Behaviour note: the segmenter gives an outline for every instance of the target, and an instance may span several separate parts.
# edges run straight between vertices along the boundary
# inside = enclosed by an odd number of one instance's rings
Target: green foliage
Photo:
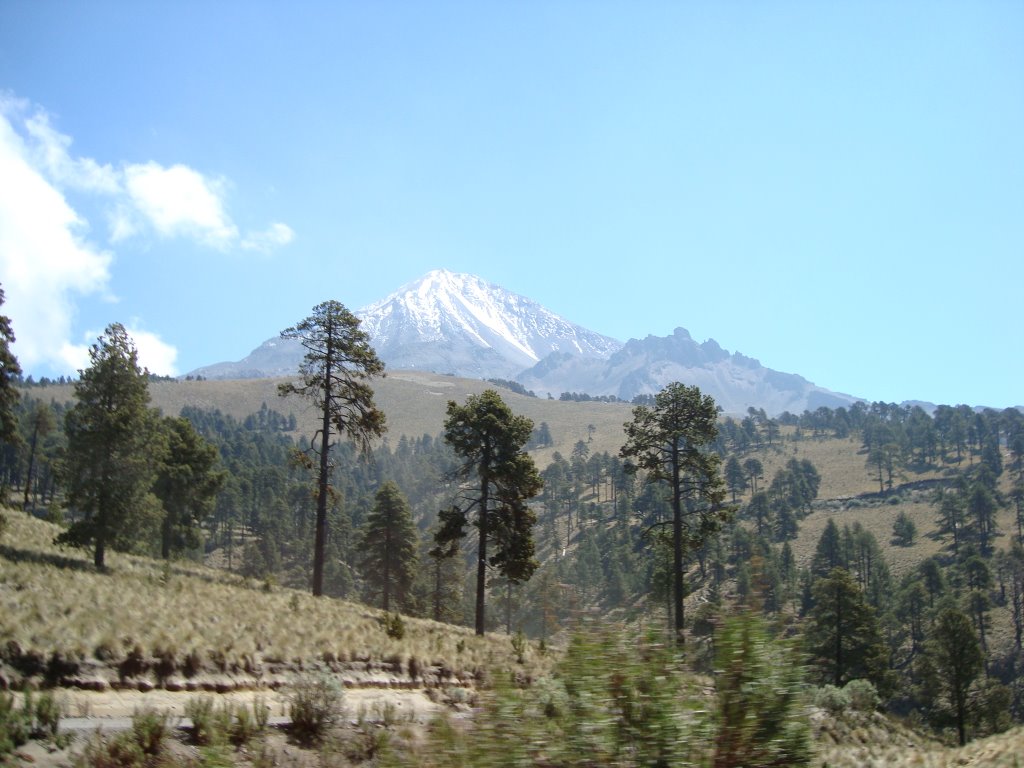
[[[146,756],[130,731],[126,731],[111,737],[106,737],[97,731],[86,743],[81,753],[77,755],[73,763],[76,768],[144,768],[147,762]]]
[[[803,709],[802,672],[795,647],[782,644],[770,637],[760,618],[750,612],[727,618],[716,638],[716,687],[718,702],[718,727],[714,766],[755,766],[804,765],[810,763],[810,732]]]
[[[185,717],[192,721],[191,732],[192,741],[197,745],[207,747],[221,747],[229,744],[235,747],[241,747],[248,744],[265,730],[268,721],[269,709],[260,697],[252,702],[251,708],[242,703],[224,702],[219,708],[212,697],[197,697],[186,702],[184,709]]]
[[[170,731],[170,719],[169,714],[158,712],[150,707],[133,712],[131,728],[108,738],[98,732],[91,737],[80,754],[75,757],[74,764],[75,768],[150,768],[172,764],[165,747]]]
[[[901,510],[893,524],[893,533],[892,540],[895,545],[904,547],[912,545],[917,534],[916,525],[904,511]]]
[[[339,680],[323,671],[317,671],[305,675],[295,682],[288,698],[288,714],[291,721],[291,734],[299,742],[305,744],[316,744],[322,741],[331,727],[336,724],[342,715],[343,689]]]
[[[846,684],[843,690],[849,697],[850,705],[854,710],[862,712],[872,712],[878,709],[881,704],[881,699],[874,684],[865,679],[855,679]]]
[[[209,697],[195,697],[186,702],[184,706],[184,716],[191,721],[191,738],[195,744],[204,746],[223,742],[226,736],[227,724],[222,716],[223,710],[218,710],[213,699]]]
[[[683,641],[685,588],[683,570],[684,550],[698,547],[731,517],[731,510],[724,505],[726,489],[720,470],[721,458],[708,448],[717,438],[717,406],[710,396],[702,394],[699,388],[674,382],[657,394],[653,407],[639,405],[633,409],[633,419],[625,425],[626,441],[620,452],[622,458],[636,460],[635,467],[646,471],[648,481],[666,483],[670,489],[672,506],[673,592],[675,628],[678,643]]]
[[[106,547],[130,549],[152,539],[147,533],[156,527],[159,506],[149,495],[163,446],[157,436],[155,412],[150,409],[147,376],[139,367],[137,351],[124,327],[117,323],[110,325],[90,350],[90,367],[83,371],[75,387],[76,405],[64,415],[68,448],[64,468],[69,508],[80,516],[57,540],[61,543],[94,547],[94,562],[97,568],[104,568]]]
[[[515,633],[511,639],[511,644],[516,657],[517,663],[521,664],[525,663],[525,656],[528,644],[525,636],[521,630]]]
[[[815,689],[813,697],[813,701],[814,705],[834,715],[838,715],[847,710],[850,706],[850,697],[845,688],[841,688],[831,684],[826,684]]]
[[[331,464],[332,435],[346,436],[366,452],[372,439],[383,434],[386,428],[384,414],[375,405],[369,380],[384,373],[384,366],[369,343],[369,335],[359,327],[360,320],[339,302],[332,300],[314,306],[313,313],[298,324],[281,332],[281,338],[298,340],[307,351],[299,369],[300,383],[280,384],[279,395],[297,394],[312,401],[322,416],[320,429],[311,449],[316,456],[317,502],[314,547],[312,591],[315,596],[323,595],[329,489]]]
[[[134,740],[144,755],[151,756],[159,755],[163,750],[171,729],[170,718],[168,712],[161,712],[149,707],[145,707],[134,712],[132,717],[131,732]]]
[[[406,629],[405,623],[400,614],[396,613],[386,613],[381,620],[386,634],[391,638],[399,641],[405,637]]]
[[[154,492],[163,505],[163,518],[161,526],[161,555],[167,559],[173,553],[196,548],[199,544],[200,527],[208,514],[212,511],[216,495],[226,479],[225,473],[217,469],[218,455],[215,447],[201,436],[186,418],[164,418],[162,425],[167,449],[160,464],[154,485]]]
[[[443,549],[462,539],[471,516],[478,530],[478,564],[476,589],[475,626],[477,634],[483,635],[485,627],[486,566],[494,566],[502,576],[515,582],[528,580],[538,565],[534,557],[533,527],[537,518],[526,502],[542,489],[542,482],[532,459],[523,449],[532,432],[533,422],[528,418],[514,415],[495,390],[489,389],[478,395],[470,395],[462,407],[454,401],[448,402],[444,439],[462,460],[454,475],[465,482],[463,502],[440,512],[441,527],[434,535],[438,548]],[[493,546],[493,554],[488,554],[488,546]]]
[[[0,758],[27,742],[31,735],[31,729],[32,723],[31,712],[18,707],[14,694],[0,690]]]
[[[955,721],[960,745],[966,744],[969,707],[969,695],[972,685],[984,667],[984,656],[970,618],[957,608],[950,606],[942,609],[936,620],[930,636],[925,645],[922,676],[924,680],[925,698],[933,702],[930,714],[935,724],[942,724],[949,716]]]
[[[20,708],[14,693],[0,690],[0,761],[7,754],[31,739],[38,739],[56,743],[60,743],[59,724],[63,713],[60,705],[52,693],[48,691],[36,696],[26,688]]]
[[[485,697],[485,706],[472,729],[454,729],[446,719],[433,724],[428,748],[422,752],[424,766],[510,766],[533,765],[583,766],[646,766],[700,764],[708,757],[707,746],[713,726],[702,712],[707,708],[696,687],[688,684],[672,648],[644,639],[624,636],[607,628],[588,627],[574,635],[565,656],[552,675],[523,690],[499,682],[494,691]]]
[[[810,622],[806,632],[806,643],[819,680],[828,681],[838,687],[855,678],[867,678],[880,687],[888,686],[887,657],[876,614],[865,598],[863,591],[845,568],[833,568],[829,575],[814,582],[812,589],[814,604],[809,617]]]
[[[14,384],[21,374],[21,368],[10,347],[16,340],[9,317],[0,314],[0,442],[9,443],[18,439],[17,423],[14,414],[14,406],[20,396]],[[4,291],[0,287],[0,308],[4,302]]]
[[[401,606],[407,604],[414,577],[417,558],[417,532],[408,502],[394,482],[389,480],[382,485],[376,494],[375,503],[362,528],[360,539],[360,564],[369,588],[381,596],[381,606],[384,611],[390,611],[393,596]]]

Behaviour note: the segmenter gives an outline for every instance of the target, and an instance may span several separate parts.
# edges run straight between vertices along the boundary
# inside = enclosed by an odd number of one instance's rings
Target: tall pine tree
[[[368,451],[371,439],[385,432],[385,415],[375,406],[369,380],[384,375],[384,366],[370,345],[368,334],[359,327],[360,320],[339,302],[332,300],[314,306],[313,313],[295,326],[281,332],[281,338],[298,340],[307,352],[299,368],[300,382],[280,385],[279,392],[282,396],[298,394],[312,401],[317,408],[321,419],[321,426],[311,442],[310,451],[316,457],[317,499],[312,585],[313,596],[323,595],[325,552],[327,537],[329,481],[332,469],[331,454],[334,435],[346,435],[364,451]]]
[[[532,459],[523,449],[532,434],[533,422],[526,417],[514,415],[495,390],[489,389],[478,395],[470,395],[464,406],[449,400],[443,438],[463,461],[456,471],[456,477],[464,481],[460,502],[440,512],[441,527],[434,538],[441,549],[463,538],[471,518],[478,531],[475,621],[476,634],[481,635],[485,632],[485,598],[488,566],[495,567],[502,576],[514,582],[521,582],[529,579],[536,567],[532,530],[537,518],[526,502],[541,490],[542,482]]]
[[[148,407],[149,399],[147,373],[139,368],[137,351],[124,326],[114,322],[90,349],[90,367],[82,371],[73,391],[77,403],[66,414],[67,457],[64,466],[68,507],[77,518],[58,539],[59,543],[94,547],[94,564],[99,569],[104,569],[106,548],[133,549],[148,542],[158,516],[157,505],[150,492],[163,449],[156,412]]]
[[[698,546],[719,528],[732,512],[723,504],[726,492],[725,484],[720,472],[721,458],[709,449],[717,436],[717,408],[712,397],[702,394],[699,388],[674,382],[655,396],[654,407],[638,406],[633,409],[633,420],[625,425],[627,439],[619,454],[624,458],[636,460],[636,466],[646,471],[648,480],[666,483],[671,491],[673,566],[673,588],[674,623],[677,642],[683,643],[684,615],[683,601],[685,593],[683,566],[684,550]]]

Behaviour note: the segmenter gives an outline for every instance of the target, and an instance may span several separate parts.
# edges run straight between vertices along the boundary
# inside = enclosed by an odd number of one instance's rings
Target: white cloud
[[[0,271],[6,295],[4,313],[12,318],[16,339],[14,348],[25,371],[44,363],[65,368],[64,346],[70,334],[76,299],[83,295],[107,293],[112,255],[84,239],[85,223],[69,205],[63,196],[30,162],[31,153],[2,110],[5,104],[0,102]]]
[[[158,375],[167,376],[178,376],[177,363],[178,351],[176,347],[162,340],[158,334],[142,330],[135,326],[126,326],[126,331],[134,344],[138,353],[138,363],[140,367]],[[62,345],[60,355],[68,367],[76,371],[86,369],[90,364],[90,348],[102,336],[103,331],[89,331],[84,336],[85,343],[77,344],[66,342]]]
[[[176,347],[163,341],[157,334],[142,330],[136,327],[128,327],[127,330],[134,342],[138,351],[139,365],[155,374],[165,376],[175,376],[179,372],[176,367],[178,352]]]
[[[289,244],[294,238],[295,234],[291,227],[283,223],[275,222],[266,231],[249,233],[241,242],[241,247],[246,250],[253,250],[263,252],[269,252],[275,248]]]
[[[213,248],[266,251],[289,244],[295,233],[284,223],[273,223],[266,231],[242,234],[225,209],[226,180],[209,178],[182,163],[166,167],[156,162],[126,164],[117,168],[71,153],[72,139],[53,128],[48,113],[0,90],[0,281],[7,297],[1,311],[12,319],[16,338],[14,349],[26,372],[44,366],[67,372],[88,366],[88,346],[70,341],[77,303],[88,295],[114,301],[109,291],[114,254],[88,239],[89,222],[67,202],[64,189],[87,194],[98,200],[108,223],[111,244],[150,236],[190,238]],[[157,374],[173,375],[178,351],[154,333],[136,330],[141,363]]]
[[[162,236],[191,235],[211,246],[225,249],[239,239],[238,229],[226,214],[223,203],[225,183],[221,180],[210,180],[192,169],[180,164],[166,168],[154,162],[127,166],[124,172],[126,188],[130,201]]]
[[[25,131],[36,141],[31,149],[35,159],[35,165],[45,170],[49,176],[56,184],[83,190],[116,195],[121,190],[117,172],[110,165],[101,165],[91,158],[72,158],[69,151],[72,142],[71,138],[56,131],[50,124],[48,115],[43,112],[36,112],[25,120]]]

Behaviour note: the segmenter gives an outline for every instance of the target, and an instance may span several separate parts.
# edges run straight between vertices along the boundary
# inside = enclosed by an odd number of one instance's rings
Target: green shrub
[[[31,734],[31,717],[24,709],[17,706],[14,695],[7,692],[0,692],[0,758],[27,742]]]
[[[45,692],[37,698],[27,689],[24,694],[21,707],[17,706],[15,694],[7,692],[0,692],[0,757],[23,745],[30,739],[36,739],[57,742],[59,738],[59,723],[63,710],[51,692]]]
[[[288,713],[291,720],[291,732],[294,738],[304,744],[312,744],[321,742],[328,731],[341,717],[343,700],[343,690],[339,680],[322,671],[302,676],[294,685],[288,701]]]
[[[525,636],[520,629],[511,639],[511,643],[516,656],[517,662],[522,665],[525,661],[525,655],[527,648],[527,641]]]
[[[192,741],[197,745],[204,746],[226,742],[226,729],[225,724],[219,716],[213,699],[209,697],[195,697],[184,704],[184,715],[192,722],[191,731]]]
[[[850,704],[850,698],[848,693],[844,690],[830,684],[826,684],[815,691],[813,701],[814,705],[833,714],[839,714],[849,708]]]
[[[156,766],[172,764],[167,760],[166,742],[170,729],[170,716],[149,708],[134,711],[131,729],[108,738],[96,731],[72,764],[77,768],[152,768]]]
[[[143,768],[146,763],[146,757],[142,750],[133,737],[132,732],[123,732],[112,738],[105,738],[101,733],[97,732],[87,742],[81,754],[76,757],[73,764],[76,768]]]
[[[873,683],[863,679],[850,680],[843,688],[843,692],[848,696],[850,706],[853,710],[863,712],[871,712],[877,709],[881,704],[881,699]]]
[[[473,729],[454,728],[446,719],[432,725],[428,747],[417,754],[424,766],[519,766],[523,765],[610,766],[619,767],[704,764],[708,761],[713,724],[705,715],[708,703],[683,673],[675,648],[651,638],[637,638],[611,628],[588,628],[574,636],[565,656],[552,675],[524,688],[497,675],[493,690],[482,695],[484,710],[474,717]]]
[[[404,638],[406,629],[405,624],[400,614],[396,613],[394,614],[385,614],[382,621],[385,631],[388,637],[396,640],[400,640]]]
[[[192,722],[191,731],[191,739],[196,745],[214,747],[223,746],[229,743],[237,747],[246,745],[265,730],[269,717],[269,709],[259,696],[254,700],[251,708],[241,703],[236,704],[226,702],[218,708],[211,697],[196,697],[185,703],[184,714]]]
[[[743,766],[747,768],[806,765],[811,761],[810,733],[804,711],[800,668],[797,649],[772,638],[767,631],[763,619],[752,613],[742,613],[725,620],[716,640],[716,684],[718,703],[715,765]]]
[[[144,755],[151,756],[159,755],[165,747],[165,741],[171,731],[170,716],[165,712],[160,712],[150,707],[145,707],[134,712],[132,718],[131,733],[134,740]]]

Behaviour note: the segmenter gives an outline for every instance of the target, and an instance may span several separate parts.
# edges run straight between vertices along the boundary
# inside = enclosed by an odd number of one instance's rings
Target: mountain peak
[[[439,355],[451,372],[479,377],[513,377],[552,352],[561,351],[589,357],[606,358],[622,347],[618,341],[587,330],[564,319],[535,302],[490,283],[477,276],[439,269],[404,285],[386,298],[359,311],[363,329],[369,333],[378,352],[393,367],[429,368],[437,370]]]

